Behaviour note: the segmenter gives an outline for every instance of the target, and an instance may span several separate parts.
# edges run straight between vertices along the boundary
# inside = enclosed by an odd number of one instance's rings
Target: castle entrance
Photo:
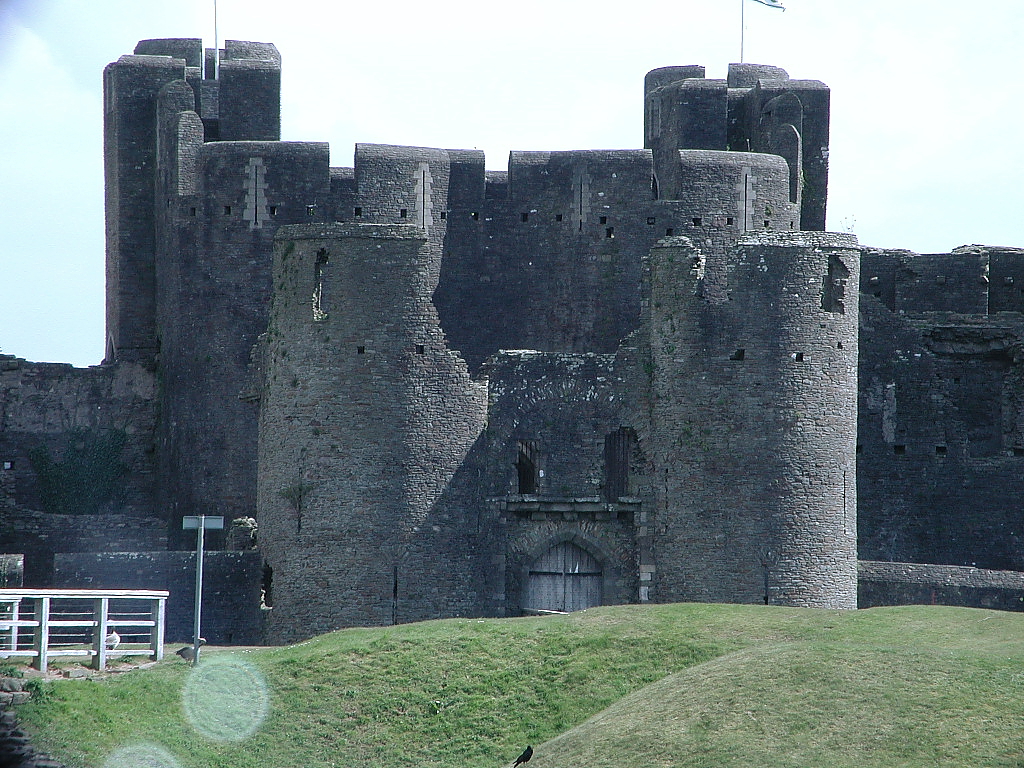
[[[600,605],[602,597],[602,570],[598,561],[582,548],[569,542],[563,542],[553,547],[534,561],[529,570],[524,605],[526,609],[534,611],[559,611],[570,612]]]

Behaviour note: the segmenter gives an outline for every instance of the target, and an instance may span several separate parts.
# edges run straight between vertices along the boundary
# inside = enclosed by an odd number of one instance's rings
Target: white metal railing
[[[163,655],[167,591],[145,590],[20,589],[0,589],[0,658],[30,657],[32,666],[46,672],[50,658],[88,656],[94,669],[105,670],[108,659],[129,656],[147,656],[158,661]],[[118,635],[117,647],[108,647],[107,638],[112,632]]]

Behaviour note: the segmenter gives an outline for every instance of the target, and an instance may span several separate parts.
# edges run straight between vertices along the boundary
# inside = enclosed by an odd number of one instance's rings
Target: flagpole
[[[741,42],[740,63],[744,63],[744,53],[745,31],[745,4],[746,0],[740,0],[741,8]]]
[[[217,0],[213,0],[214,20],[214,29],[215,37],[214,44],[215,58],[214,65],[215,67],[214,78],[219,80],[219,46],[218,23]]]

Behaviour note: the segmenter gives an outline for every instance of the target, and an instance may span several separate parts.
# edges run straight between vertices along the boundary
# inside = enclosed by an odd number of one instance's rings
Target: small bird
[[[120,643],[121,638],[116,631],[112,631],[105,637],[105,645],[108,650],[113,650],[117,648]]]
[[[186,646],[176,651],[176,655],[188,662],[193,662],[195,658],[195,651],[194,646]],[[201,637],[197,640],[200,647],[206,644],[207,641]]]
[[[513,764],[513,768],[527,762],[532,758],[533,752],[532,746],[528,745],[521,755],[517,758]]]

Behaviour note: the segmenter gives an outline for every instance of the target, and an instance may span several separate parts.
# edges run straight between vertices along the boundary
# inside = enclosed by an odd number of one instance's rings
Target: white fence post
[[[43,596],[36,598],[36,608],[35,613],[37,626],[34,641],[36,656],[34,666],[42,672],[48,671],[49,629],[50,597]]]

